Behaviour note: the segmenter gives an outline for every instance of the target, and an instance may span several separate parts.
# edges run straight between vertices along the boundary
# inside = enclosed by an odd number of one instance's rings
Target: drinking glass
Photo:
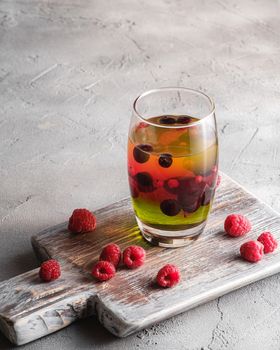
[[[218,143],[214,101],[202,92],[187,88],[172,87],[152,90],[145,92],[136,99],[133,105],[133,111],[129,130],[128,147],[128,175],[133,207],[138,225],[144,238],[153,244],[165,247],[177,247],[185,245],[197,238],[202,233],[205,226],[214,196],[218,171]]]

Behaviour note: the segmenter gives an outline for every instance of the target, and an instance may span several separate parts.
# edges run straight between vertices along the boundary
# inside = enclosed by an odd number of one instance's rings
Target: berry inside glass
[[[204,228],[214,196],[218,171],[218,144],[213,101],[203,93],[191,89],[181,88],[163,88],[144,93],[136,99],[130,126],[128,145],[128,172],[131,195],[137,222],[144,238],[154,244],[166,247],[176,247],[184,245],[197,238]]]

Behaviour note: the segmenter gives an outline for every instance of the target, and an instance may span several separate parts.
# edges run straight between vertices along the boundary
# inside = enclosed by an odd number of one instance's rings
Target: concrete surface
[[[115,1],[63,0],[42,1],[34,0],[1,0],[0,5],[0,217],[1,224],[0,265],[0,280],[8,278],[38,266],[29,243],[30,236],[48,226],[65,221],[75,207],[100,207],[128,195],[126,172],[126,139],[132,101],[143,90],[160,86],[175,85],[199,88],[213,96],[216,102],[221,145],[221,169],[243,184],[275,209],[280,211],[280,137],[279,99],[280,95],[280,2],[271,0],[206,1],[202,0]],[[141,332],[125,339],[117,339],[102,328],[94,318],[82,321],[58,333],[23,347],[24,350],[51,349],[213,349],[280,349],[280,300],[280,276],[276,275]],[[0,349],[12,349],[11,345],[0,334]]]

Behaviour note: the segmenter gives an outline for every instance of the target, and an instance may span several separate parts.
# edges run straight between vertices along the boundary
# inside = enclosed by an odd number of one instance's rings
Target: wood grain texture
[[[259,264],[251,264],[239,259],[239,247],[245,240],[257,238],[262,230],[270,230],[280,240],[280,216],[269,207],[247,192],[224,174],[222,183],[216,194],[215,202],[205,232],[198,240],[183,248],[171,249],[155,247],[144,241],[136,224],[129,199],[125,199],[95,212],[98,222],[96,231],[90,234],[72,235],[66,230],[67,222],[47,230],[32,238],[33,249],[42,260],[53,256],[61,262],[63,274],[60,280],[50,283],[40,283],[37,269],[0,284],[0,328],[14,344],[23,344],[63,328],[79,318],[97,314],[100,321],[110,332],[121,338],[141,329],[260,279],[280,271],[280,251],[267,255]],[[110,242],[115,242],[123,249],[129,245],[136,244],[143,246],[147,252],[146,264],[138,270],[129,271],[121,267],[113,280],[103,283],[94,282],[90,274],[92,266],[97,259],[103,246]],[[252,221],[253,229],[246,237],[230,238],[223,232],[223,223],[226,215],[233,212],[238,212],[246,215]],[[157,272],[165,263],[174,263],[181,269],[182,281],[176,288],[162,290],[153,283]]]

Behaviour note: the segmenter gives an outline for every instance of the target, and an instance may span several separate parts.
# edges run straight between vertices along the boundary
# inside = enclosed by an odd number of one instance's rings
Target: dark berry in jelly
[[[181,116],[177,119],[177,123],[182,124],[189,124],[192,120],[192,118],[187,116]]]
[[[181,208],[181,207],[177,201],[173,199],[169,199],[162,201],[160,205],[160,208],[163,213],[168,216],[175,216],[180,212]]]
[[[160,166],[166,168],[170,167],[171,166],[173,161],[172,156],[173,155],[169,154],[165,153],[167,154],[161,154],[158,161]]]
[[[180,183],[178,179],[174,178],[170,178],[164,182],[164,189],[168,192],[173,194],[177,194],[178,190],[179,192]]]
[[[196,211],[198,209],[201,202],[201,199],[204,193],[205,187],[206,186],[204,182],[201,182],[197,181],[195,177],[189,178],[185,178],[181,179],[180,184],[180,186],[178,194],[178,201],[182,207],[185,212],[192,213]]]
[[[212,196],[212,191],[210,187],[208,186],[206,186],[205,190],[202,196],[201,203],[201,205],[208,205],[210,203]]]
[[[135,147],[134,146],[133,152],[133,156],[135,160],[139,163],[144,163],[148,161],[151,155],[148,153],[153,151],[153,147],[151,145],[147,144],[142,144]]]
[[[139,194],[137,183],[135,179],[133,177],[129,176],[129,180],[130,190],[132,198],[136,198],[140,195]]]
[[[214,173],[211,174],[206,176],[205,175],[203,179],[204,181],[209,187],[214,188],[216,183],[216,174]]]
[[[191,203],[183,207],[183,210],[188,213],[194,213],[199,207],[199,202],[197,201],[198,202]]]
[[[203,181],[209,185],[207,186],[214,187],[215,187],[217,174],[218,169],[216,165],[214,166],[213,166],[211,170],[207,169],[208,170],[200,173],[202,174],[199,174],[203,176]]]
[[[191,213],[195,212],[198,208],[200,204],[199,199],[200,197],[195,194],[196,195],[187,194],[183,194],[181,192],[178,196],[178,201],[182,208],[185,212]]]
[[[138,192],[137,188],[133,187],[130,188],[131,196],[133,198],[137,198],[139,195],[139,190]]]
[[[154,191],[153,180],[152,176],[148,173],[146,172],[142,172],[136,174],[135,178],[138,184],[138,189],[142,192],[150,192]]]
[[[197,196],[197,198],[201,195],[205,187],[205,185],[203,182],[199,183],[197,183],[196,179],[193,177],[190,178],[188,177],[181,179],[180,184],[180,193],[182,193],[182,195],[193,195]]]
[[[166,115],[166,116],[161,117],[159,121],[162,124],[167,124],[165,125],[174,124],[176,123],[176,119],[171,116]]]

